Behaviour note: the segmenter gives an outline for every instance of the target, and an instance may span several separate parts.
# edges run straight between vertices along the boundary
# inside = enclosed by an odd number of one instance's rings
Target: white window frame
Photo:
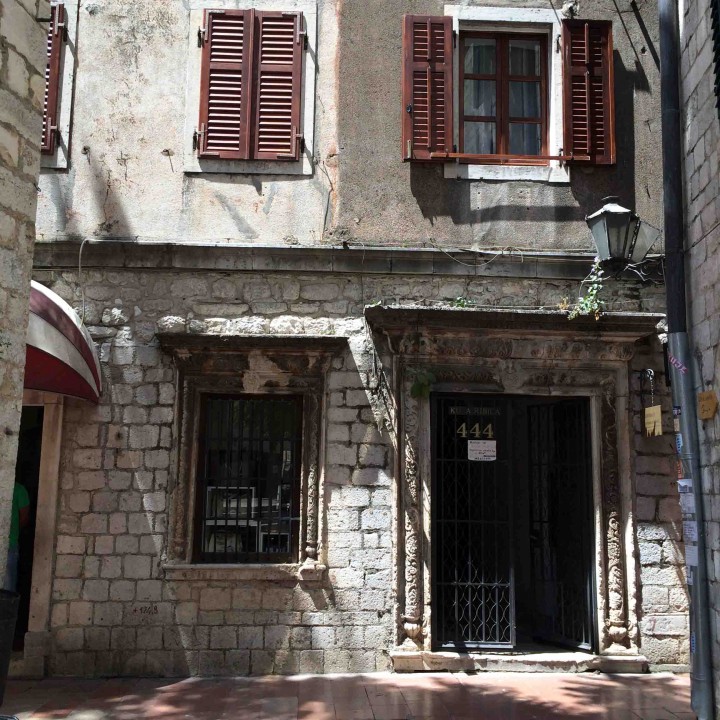
[[[72,125],[72,109],[76,68],[78,13],[79,0],[58,0],[51,5],[63,2],[65,7],[67,39],[63,43],[58,93],[58,109],[57,136],[54,153],[41,155],[40,169],[52,169],[61,170],[69,168],[69,149]]]
[[[551,155],[558,154],[563,144],[563,72],[560,42],[562,29],[560,12],[551,9],[445,5],[444,10],[446,16],[452,17],[453,30],[458,39],[461,32],[475,30],[505,31],[515,33],[548,33],[548,85],[549,89],[548,146]],[[475,180],[513,180],[538,181],[561,184],[570,182],[569,166],[558,161],[549,161],[549,165],[535,166],[472,164],[451,162],[445,163],[444,174],[446,178]],[[454,48],[454,89],[453,106],[454,118],[453,139],[455,146],[459,147],[459,94],[461,90],[459,80],[459,41]]]
[[[315,101],[317,65],[317,0],[190,0],[190,27],[188,39],[186,97],[183,145],[183,168],[185,173],[209,173],[299,175],[313,175]],[[198,47],[197,31],[203,24],[203,12],[207,9],[229,10],[234,9],[255,9],[261,11],[303,12],[308,45],[303,56],[301,113],[304,148],[299,161],[239,160],[227,160],[199,158],[193,146],[193,135],[197,127],[200,107],[200,88],[202,49]]]

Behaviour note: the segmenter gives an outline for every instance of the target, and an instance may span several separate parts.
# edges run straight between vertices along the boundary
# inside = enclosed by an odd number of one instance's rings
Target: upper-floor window
[[[78,0],[64,0],[64,2],[52,2],[49,16],[44,16],[41,20],[49,20],[46,49],[47,59],[44,90],[42,135],[40,140],[41,152],[41,167],[49,169],[64,169],[68,167],[71,129],[74,73],[77,44]]]
[[[61,73],[61,63],[64,43],[66,36],[66,22],[65,5],[61,3],[52,6],[47,38],[47,64],[45,74],[45,87],[43,109],[43,120],[41,150],[42,154],[51,155],[55,152],[58,130],[58,114]]]
[[[220,9],[218,0],[197,0],[190,11],[191,26],[186,104],[186,140],[183,169],[188,172],[312,174],[312,166],[317,39],[317,15],[316,0],[286,0],[286,10],[269,0],[254,0],[251,9]]]
[[[300,117],[302,69],[305,38],[302,13],[262,12],[254,10],[210,10],[205,12],[205,23],[199,35],[203,50],[202,55],[200,110],[197,145],[200,157],[224,159],[298,160],[303,142]]]
[[[403,32],[403,160],[444,163],[446,177],[501,179],[533,179],[568,182],[568,163],[609,164],[615,163],[612,29],[609,21],[573,20],[560,21],[555,10],[519,8],[453,5],[446,7],[447,16],[405,16]]]

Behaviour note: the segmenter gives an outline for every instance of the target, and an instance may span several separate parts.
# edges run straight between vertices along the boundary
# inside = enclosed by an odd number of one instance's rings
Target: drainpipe
[[[696,401],[691,370],[693,366],[688,339],[684,255],[684,227],[681,154],[683,147],[679,95],[679,41],[677,0],[658,0],[659,16],[661,71],[662,144],[664,187],[665,270],[668,326],[668,342],[674,414],[680,413],[679,422],[678,455],[683,467],[682,476],[692,481],[697,529],[698,565],[688,567],[691,600],[690,605],[691,692],[692,707],[699,720],[711,720],[714,716],[711,653],[704,514],[700,467]]]

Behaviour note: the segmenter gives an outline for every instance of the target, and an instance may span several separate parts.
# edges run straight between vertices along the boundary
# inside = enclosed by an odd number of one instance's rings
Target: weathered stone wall
[[[39,172],[47,24],[39,23],[35,17],[49,17],[48,0],[3,0],[0,4],[0,509],[0,569],[5,567],[8,529],[22,400],[26,332],[33,246],[35,238],[36,186]]]
[[[714,86],[711,4],[708,0],[687,0],[684,4],[681,45],[681,89],[684,112],[684,146],[686,239],[689,250],[687,268],[691,343],[697,362],[696,370],[698,380],[705,390],[717,390],[720,371],[718,348],[720,341],[720,296],[718,290],[718,254],[720,250],[720,180],[718,173],[720,158],[720,131]],[[706,537],[708,552],[706,559],[710,590],[712,647],[716,703],[720,703],[720,517],[720,457],[718,451],[720,436],[720,420],[717,416],[712,420],[700,421],[702,480],[705,499]]]
[[[682,541],[682,524],[675,473],[675,449],[672,422],[672,404],[670,391],[666,386],[664,373],[659,370],[657,354],[646,348],[637,353],[633,360],[631,383],[635,460],[635,516],[639,558],[639,581],[640,609],[639,618],[642,640],[642,652],[654,666],[685,664],[689,661],[688,590],[685,583],[684,548]],[[645,437],[643,422],[643,409],[652,403],[650,382],[641,373],[648,368],[654,370],[654,403],[663,405],[664,435],[659,437]]]
[[[401,162],[400,115],[402,13],[443,15],[444,0],[378,1],[340,3],[339,78],[343,101],[338,106],[338,135],[341,147],[338,158],[339,200],[335,235],[364,242],[431,246],[441,244],[482,249],[504,246],[593,251],[592,241],[585,231],[584,217],[599,208],[603,197],[616,194],[627,207],[635,207],[643,219],[659,227],[662,221],[661,159],[656,151],[659,128],[659,74],[648,42],[657,43],[657,10],[655,2],[632,3],[607,0],[581,0],[578,17],[611,20],[613,25],[618,164],[610,167],[572,168],[568,185],[526,182],[476,182],[444,178],[442,166]],[[559,12],[564,3],[532,0],[496,0],[454,3],[460,5],[485,5],[517,9],[555,7]]]
[[[361,314],[367,298],[448,303],[465,292],[468,302],[484,302],[493,288],[498,302],[521,304],[528,297],[541,297],[551,307],[576,289],[576,280],[557,281],[504,279],[501,285],[437,276],[337,273],[264,273],[89,268],[84,275],[85,316],[101,351],[105,391],[99,407],[68,400],[63,430],[57,548],[51,619],[50,672],[59,673],[233,674],[275,672],[367,671],[389,667],[388,651],[397,644],[395,583],[394,488],[394,451],[389,436],[376,430],[369,388],[373,359]],[[306,584],[293,578],[229,580],[208,570],[167,571],[163,566],[168,556],[168,517],[177,483],[176,375],[171,358],[158,347],[156,330],[196,333],[295,333],[349,336],[349,349],[333,361],[327,380],[325,419],[326,456],[321,511],[320,560],[329,566],[326,579]],[[652,591],[668,597],[682,594],[682,577],[665,571],[663,562],[652,555],[671,509],[644,510],[638,539],[641,558],[653,557]],[[652,645],[679,608],[641,597],[646,621],[640,631],[658,665],[687,662],[682,644]],[[37,277],[78,307],[80,294],[75,270],[37,270]],[[667,466],[667,446],[657,443],[645,450],[659,466]],[[654,467],[638,466],[638,491],[657,496],[655,489],[644,490]],[[651,291],[643,300],[648,310],[661,301],[660,291]],[[625,309],[639,306],[626,295],[615,299]]]
[[[315,166],[313,176],[257,175],[214,175],[183,172],[187,117],[197,118],[197,107],[186,107],[185,84],[198,80],[188,76],[188,39],[198,31],[187,10],[200,2],[179,3],[174,0],[135,0],[132,11],[115,1],[86,3],[79,8],[75,101],[68,173],[48,172],[42,176],[37,228],[40,237],[124,237],[166,242],[203,242],[290,245],[338,244],[342,241],[413,247],[451,246],[484,249],[505,247],[595,252],[583,218],[600,207],[602,198],[612,193],[653,225],[661,225],[662,177],[656,142],[659,129],[658,72],[649,43],[657,44],[656,4],[585,0],[580,5],[580,17],[613,20],[615,54],[618,161],[613,167],[573,168],[569,184],[552,185],[540,182],[485,182],[445,179],[442,166],[401,162],[401,30],[403,13],[443,14],[443,0],[368,0],[364,2],[318,0],[318,63],[315,126]],[[495,0],[466,4],[562,10],[563,1]],[[218,0],[214,6],[239,7],[237,0]]]

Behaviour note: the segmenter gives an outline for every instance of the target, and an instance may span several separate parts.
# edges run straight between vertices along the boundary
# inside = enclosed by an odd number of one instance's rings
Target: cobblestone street
[[[122,679],[98,680],[60,679],[9,682],[2,713],[17,715],[20,720],[66,718],[70,720],[136,720],[142,717],[157,720],[212,720],[231,717],[243,720],[521,720],[555,718],[578,718],[584,720],[690,720],[695,718],[689,707],[689,678],[665,673],[651,675],[551,674],[492,673],[475,675],[457,674],[379,674],[361,675],[264,677],[255,679],[190,679],[176,680]]]

